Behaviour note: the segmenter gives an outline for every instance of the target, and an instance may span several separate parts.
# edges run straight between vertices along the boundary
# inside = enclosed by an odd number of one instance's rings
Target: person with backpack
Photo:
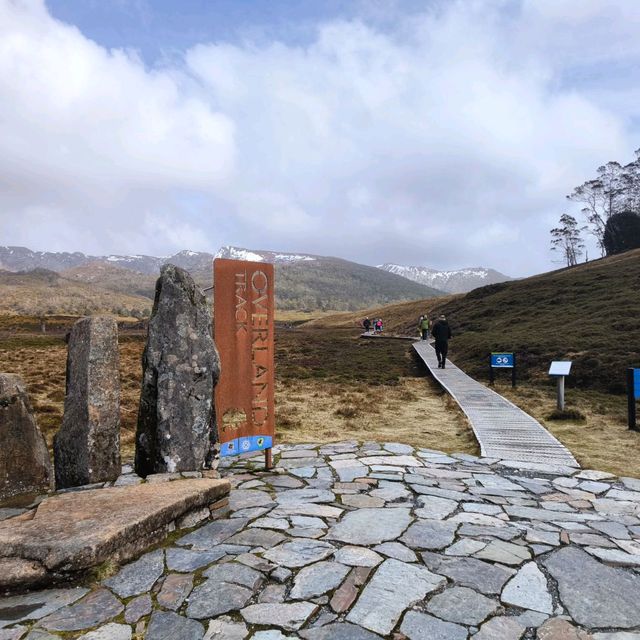
[[[371,329],[371,320],[367,317],[363,320],[362,325],[366,333],[369,333]]]
[[[421,338],[423,341],[428,339],[429,329],[429,323],[428,316],[425,314],[420,316],[418,325],[418,329],[421,335]]]
[[[438,319],[431,328],[431,333],[435,340],[435,349],[438,362],[438,368],[443,368],[444,370],[448,351],[448,341],[452,336],[449,325],[444,314],[441,314]]]

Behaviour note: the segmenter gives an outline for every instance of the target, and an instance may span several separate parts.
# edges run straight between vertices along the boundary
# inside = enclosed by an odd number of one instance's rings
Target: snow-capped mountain
[[[90,297],[93,289],[98,296],[110,292],[113,299],[104,308],[122,308],[124,296],[134,296],[144,308],[151,308],[156,279],[163,264],[170,262],[190,272],[196,283],[206,291],[212,291],[213,277],[212,263],[215,257],[271,263],[276,264],[276,305],[278,309],[312,311],[320,309],[342,311],[369,308],[397,302],[422,299],[442,295],[441,291],[387,271],[339,258],[301,253],[257,250],[224,245],[216,254],[186,250],[167,257],[158,257],[142,255],[114,255],[95,256],[79,253],[35,252],[23,247],[0,247],[0,274],[16,283],[24,274],[25,287],[35,287],[28,273],[21,274],[5,272],[31,272],[43,270],[72,291],[79,286],[93,288],[82,292]],[[56,312],[68,312],[72,304],[52,308]],[[126,308],[134,308],[133,301],[127,298]],[[50,306],[42,306],[42,312],[51,313]],[[0,282],[0,299],[4,293]]]
[[[259,250],[250,250],[238,247],[230,246],[222,246],[215,255],[216,258],[232,259],[237,260],[246,260],[258,262],[267,262],[276,264],[281,263],[290,263],[304,261],[315,261],[319,257],[306,254],[287,253]]]
[[[9,271],[29,271],[35,269],[46,269],[60,273],[67,270],[99,263],[116,266],[145,275],[157,276],[161,266],[166,263],[171,263],[190,271],[199,282],[206,284],[211,276],[213,258],[221,258],[265,262],[283,265],[318,265],[335,264],[337,259],[302,253],[294,253],[249,249],[228,245],[220,248],[215,254],[186,250],[167,257],[159,257],[144,255],[119,255],[95,256],[77,252],[51,252],[33,251],[24,247],[0,246],[0,268]],[[491,269],[481,267],[446,271],[416,266],[405,266],[387,263],[377,268],[438,290],[451,293],[463,293],[480,286],[506,281],[512,278]]]
[[[105,262],[124,268],[141,273],[149,275],[157,273],[160,267],[165,261],[165,259],[152,256],[140,255],[111,255],[94,258],[93,261]],[[91,260],[91,255],[86,257]]]
[[[28,271],[40,268],[58,272],[97,263],[106,263],[148,275],[157,275],[162,264],[170,262],[186,269],[201,267],[206,264],[209,269],[214,255],[208,253],[189,251],[182,251],[168,257],[159,257],[144,255],[117,255],[97,256],[89,255],[79,252],[53,252],[33,251],[25,247],[9,246],[0,246],[0,268],[9,271]]]
[[[284,264],[316,261],[319,257],[306,254],[290,253],[247,249],[233,246],[222,246],[215,255],[210,253],[184,250],[170,256],[158,257],[143,255],[119,255],[95,256],[77,252],[51,252],[33,251],[25,247],[9,246],[0,246],[0,268],[9,271],[28,271],[40,268],[58,272],[97,263],[106,263],[148,275],[156,275],[163,264],[171,263],[191,271],[211,271],[213,258],[222,258]]]
[[[78,252],[52,252],[32,251],[24,247],[10,246],[0,246],[0,268],[9,271],[27,271],[37,269],[45,269],[57,272],[69,268],[80,266],[85,264],[91,260],[85,254]]]
[[[512,278],[490,268],[479,267],[454,270],[439,270],[418,266],[406,266],[389,263],[377,266],[381,269],[448,293],[465,293],[478,287],[508,281]]]

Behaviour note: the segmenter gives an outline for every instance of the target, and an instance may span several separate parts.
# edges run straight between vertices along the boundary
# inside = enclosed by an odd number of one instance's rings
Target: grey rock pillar
[[[67,385],[62,426],[54,439],[54,455],[56,486],[62,488],[115,480],[121,472],[120,455],[120,393],[118,339],[117,324],[114,318],[96,316],[79,319],[73,326],[69,340],[67,362]]]
[[[136,437],[135,470],[142,477],[154,473],[194,471],[213,466],[216,438],[213,392],[219,376],[219,357],[213,341],[211,315],[206,298],[186,271],[170,264],[163,267],[156,285],[154,305],[149,324],[148,338],[143,357],[143,379]]]
[[[50,490],[52,482],[52,468],[45,440],[36,422],[24,383],[17,374],[0,373],[0,500],[22,494],[34,493]]]

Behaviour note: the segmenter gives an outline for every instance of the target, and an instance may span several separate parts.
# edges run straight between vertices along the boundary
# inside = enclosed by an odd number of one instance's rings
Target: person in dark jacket
[[[371,320],[366,316],[362,323],[364,329],[366,333],[370,332],[371,328]]]
[[[449,325],[444,314],[441,314],[438,319],[431,328],[431,333],[435,340],[435,349],[438,360],[438,367],[444,369],[448,350],[448,341],[452,336]]]

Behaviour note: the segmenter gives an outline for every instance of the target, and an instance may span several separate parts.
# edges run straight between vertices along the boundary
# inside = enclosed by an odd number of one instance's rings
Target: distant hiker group
[[[448,350],[448,341],[452,336],[450,328],[445,315],[441,314],[435,322],[430,323],[427,314],[420,315],[418,323],[418,329],[422,340],[428,340],[430,330],[432,336],[435,340],[435,349],[438,361],[438,368],[445,368],[446,361]]]
[[[448,351],[448,341],[452,336],[450,328],[446,318],[444,314],[440,314],[438,318],[434,322],[430,322],[427,314],[422,314],[418,320],[418,330],[422,340],[428,340],[430,335],[435,339],[434,345],[438,361],[438,368],[445,368]],[[368,316],[363,319],[361,323],[366,334],[380,334],[383,330],[383,322],[381,318],[371,320]]]
[[[366,333],[373,331],[375,333],[383,333],[383,322],[382,318],[378,318],[371,321],[368,316],[362,321],[362,325]]]

